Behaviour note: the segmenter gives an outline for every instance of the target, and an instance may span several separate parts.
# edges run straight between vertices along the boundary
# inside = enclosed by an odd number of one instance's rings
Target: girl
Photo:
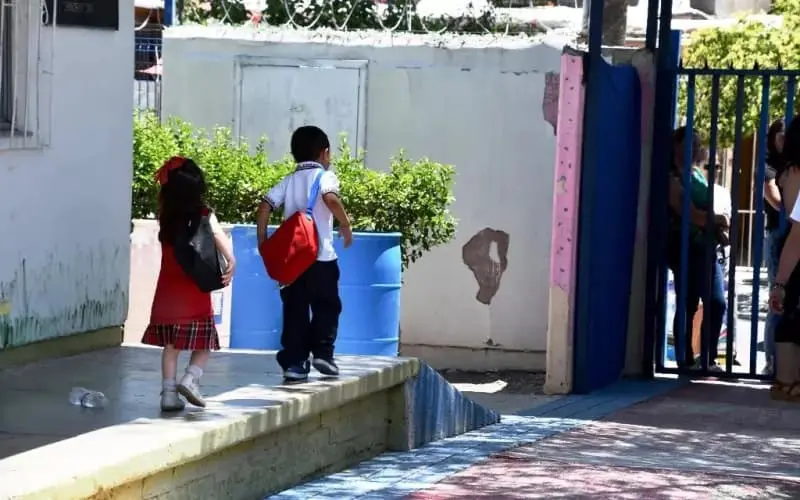
[[[229,240],[205,201],[206,185],[202,171],[190,158],[172,157],[156,173],[156,179],[160,185],[158,213],[159,227],[159,237],[162,252],[161,265],[152,307],[150,323],[142,339],[142,343],[163,347],[162,358],[162,378],[161,411],[180,411],[186,406],[178,394],[184,396],[193,405],[204,407],[205,403],[199,391],[199,381],[211,350],[219,350],[219,342],[213,315],[210,293],[202,292],[191,278],[181,268],[174,255],[174,241],[191,221],[203,215],[208,215],[217,248],[228,264],[223,277],[223,284],[229,285],[234,270],[235,262]],[[179,383],[176,379],[177,365],[180,351],[192,350],[188,368]]]

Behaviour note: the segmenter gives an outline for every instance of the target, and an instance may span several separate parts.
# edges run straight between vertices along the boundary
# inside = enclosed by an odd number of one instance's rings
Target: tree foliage
[[[780,68],[798,70],[797,84],[800,89],[800,0],[778,0],[775,5],[776,12],[783,15],[783,24],[779,27],[770,26],[758,20],[741,18],[735,25],[729,27],[698,30],[689,37],[682,55],[683,66],[688,68],[763,69]],[[737,76],[720,76],[718,128],[720,146],[731,146],[734,140],[737,93]],[[746,76],[744,82],[743,135],[749,135],[760,127],[761,99],[764,80],[761,76]],[[695,128],[707,132],[711,129],[712,89],[712,76],[697,76],[695,80]],[[771,76],[769,80],[769,120],[784,116],[787,92],[787,76]],[[680,116],[685,116],[687,108],[687,78],[682,78],[679,89],[679,104]]]

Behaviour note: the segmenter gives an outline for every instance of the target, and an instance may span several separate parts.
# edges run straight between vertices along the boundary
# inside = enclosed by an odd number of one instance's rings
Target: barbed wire
[[[532,35],[549,31],[548,27],[534,21],[514,20],[509,14],[500,15],[496,7],[513,6],[513,0],[495,0],[494,4],[487,0],[385,0],[379,3],[375,0],[184,0],[184,11],[179,14],[185,22],[205,24],[216,23],[235,25],[249,24],[310,30],[328,28],[340,31],[371,30],[396,31],[431,34],[451,33],[508,35],[525,34]]]

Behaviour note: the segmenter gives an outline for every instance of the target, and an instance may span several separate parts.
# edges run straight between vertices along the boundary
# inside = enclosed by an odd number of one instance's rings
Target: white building
[[[131,2],[81,2],[83,11],[70,13],[60,1],[58,12],[53,12],[53,0],[20,0],[5,3],[0,20],[1,74],[0,87],[0,300],[0,367],[18,358],[22,346],[62,337],[51,351],[61,353],[119,343],[127,307],[132,151],[132,111],[133,7]]]

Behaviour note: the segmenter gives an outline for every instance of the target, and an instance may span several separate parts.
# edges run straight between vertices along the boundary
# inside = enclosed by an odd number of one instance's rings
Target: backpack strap
[[[311,191],[309,196],[308,203],[306,210],[306,214],[311,218],[313,214],[313,209],[320,190],[321,179],[325,172],[325,170],[321,169],[320,173],[316,177],[312,185]]]

